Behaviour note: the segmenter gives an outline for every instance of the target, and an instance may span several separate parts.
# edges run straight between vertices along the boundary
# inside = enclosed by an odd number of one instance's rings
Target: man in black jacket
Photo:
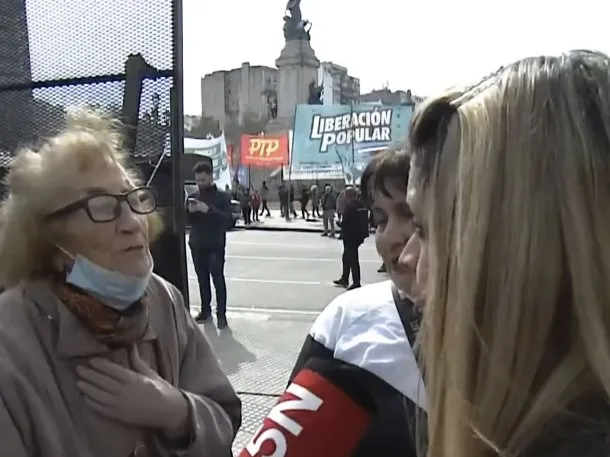
[[[224,273],[226,233],[232,222],[231,201],[229,195],[219,190],[213,182],[212,168],[208,162],[198,162],[193,170],[199,190],[187,198],[187,214],[191,227],[189,242],[195,269],[198,279],[201,297],[201,311],[196,318],[198,322],[208,322],[211,317],[211,294],[210,275],[216,291],[217,313],[217,321],[219,330],[227,327],[226,312],[226,306],[227,294]]]
[[[366,206],[358,197],[358,193],[356,189],[348,186],[345,190],[345,204],[341,227],[341,238],[343,241],[342,270],[342,277],[334,282],[335,284],[347,288],[350,290],[361,287],[361,280],[358,249],[368,235],[368,210]],[[350,271],[351,271],[353,283],[348,288]]]

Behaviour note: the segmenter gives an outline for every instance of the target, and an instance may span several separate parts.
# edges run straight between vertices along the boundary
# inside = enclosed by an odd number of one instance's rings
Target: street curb
[[[315,233],[323,233],[323,229],[318,228],[290,227],[266,226],[237,226],[232,230],[257,231],[265,231],[288,232]],[[375,229],[370,229],[368,234],[375,234]],[[337,227],[337,234],[341,230]]]
[[[316,233],[323,233],[323,229],[314,228],[294,227],[289,227],[267,226],[251,226],[247,227],[243,226],[237,226],[234,230],[255,231],[265,231],[288,232]]]

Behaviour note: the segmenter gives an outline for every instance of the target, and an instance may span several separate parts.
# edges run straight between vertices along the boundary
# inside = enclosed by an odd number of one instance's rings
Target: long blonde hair
[[[610,389],[610,60],[603,54],[581,51],[558,56],[526,59],[504,68],[469,91],[429,101],[414,119],[412,138],[418,182],[430,185],[425,192],[429,203],[429,280],[425,317],[421,334],[428,405],[428,457],[478,457],[518,455],[538,439],[557,414],[582,397],[598,389],[600,401],[608,401]]]

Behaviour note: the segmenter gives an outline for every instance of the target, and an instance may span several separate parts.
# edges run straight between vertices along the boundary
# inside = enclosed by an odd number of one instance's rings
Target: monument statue
[[[283,29],[285,40],[284,46],[275,62],[278,70],[276,84],[268,85],[264,92],[268,117],[267,132],[276,132],[288,130],[293,127],[296,105],[306,103],[321,104],[321,88],[317,87],[320,62],[312,48],[310,38],[311,23],[303,18],[301,7],[302,0],[285,0],[285,8],[283,18]]]
[[[308,99],[307,103],[311,105],[322,105],[322,100],[323,86],[316,84],[315,80],[312,80],[309,85],[308,92]]]
[[[294,22],[298,24],[302,21],[302,14],[300,6],[301,0],[288,0],[285,8],[286,12],[290,13],[290,17]]]
[[[285,9],[285,14],[283,18],[284,22],[284,28],[283,26],[284,36],[286,41],[297,40],[303,40],[310,41],[311,22],[302,18],[302,13],[300,7],[301,0],[288,0]]]

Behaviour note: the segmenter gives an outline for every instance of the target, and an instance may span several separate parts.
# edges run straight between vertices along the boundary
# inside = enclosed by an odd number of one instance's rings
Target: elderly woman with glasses
[[[154,273],[149,244],[160,228],[152,189],[140,186],[121,156],[121,137],[113,122],[86,110],[71,116],[65,131],[44,143],[38,151],[23,150],[15,157],[7,180],[11,191],[0,208],[0,282],[6,289],[0,297],[0,456],[22,457],[195,456],[228,456],[241,419],[241,404],[217,361],[206,338],[186,310],[181,293]]]

